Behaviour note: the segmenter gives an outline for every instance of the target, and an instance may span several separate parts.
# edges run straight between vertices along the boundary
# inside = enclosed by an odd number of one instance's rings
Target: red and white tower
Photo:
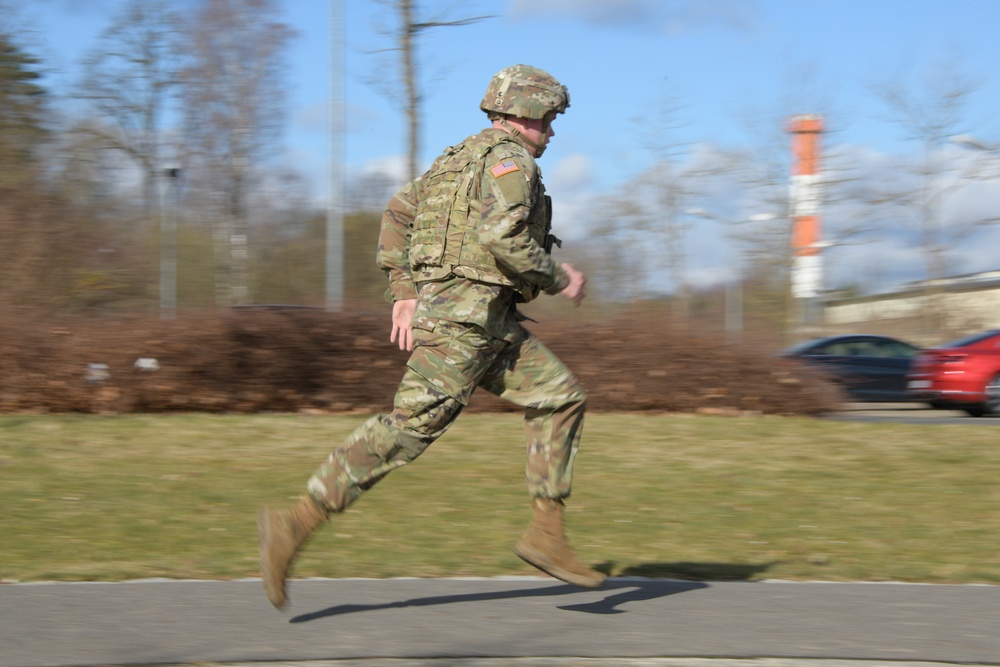
[[[792,135],[792,146],[793,160],[790,184],[790,213],[792,221],[791,241],[793,256],[791,279],[792,293],[795,298],[810,300],[819,296],[823,286],[821,228],[819,210],[821,197],[819,168],[820,136],[823,130],[822,116],[817,115],[795,115],[789,122],[788,130]]]

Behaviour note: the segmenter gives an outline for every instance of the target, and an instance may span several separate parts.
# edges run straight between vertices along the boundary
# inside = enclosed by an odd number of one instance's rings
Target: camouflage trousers
[[[438,320],[434,331],[413,329],[415,344],[390,414],[374,416],[358,427],[318,468],[308,482],[308,493],[329,511],[341,511],[394,469],[415,460],[426,448],[448,430],[478,386],[525,409],[524,427],[527,444],[526,480],[530,496],[560,499],[570,495],[573,464],[581,437],[587,393],[566,366],[535,337],[522,328],[516,340],[510,342],[490,337],[481,328]]]

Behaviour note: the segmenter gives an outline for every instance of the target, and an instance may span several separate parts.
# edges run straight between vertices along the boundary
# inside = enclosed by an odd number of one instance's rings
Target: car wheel
[[[978,404],[965,407],[964,410],[969,416],[974,417],[982,417],[989,414],[988,410],[985,403],[983,404]]]
[[[984,390],[987,398],[985,405],[987,415],[988,414],[996,415],[1000,414],[1000,372],[991,378],[987,383]]]

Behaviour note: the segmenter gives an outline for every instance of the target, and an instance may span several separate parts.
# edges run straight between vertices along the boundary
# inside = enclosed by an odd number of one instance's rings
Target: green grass
[[[590,415],[588,419],[567,516],[571,540],[583,558],[611,574],[703,579],[798,579],[1000,583],[1000,452],[995,429],[982,427],[839,423],[804,418],[616,415]],[[255,518],[259,505],[285,506],[296,500],[317,463],[364,418],[360,416],[221,416],[188,414],[109,416],[0,416],[0,578],[7,580],[117,580],[148,577],[231,578],[257,576]],[[531,517],[523,481],[523,446],[518,415],[466,415],[416,463],[394,473],[318,534],[297,563],[294,576],[354,577],[534,575],[510,550]]]

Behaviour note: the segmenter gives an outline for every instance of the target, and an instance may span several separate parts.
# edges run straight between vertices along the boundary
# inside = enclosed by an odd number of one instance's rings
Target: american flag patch
[[[491,173],[495,178],[497,178],[505,174],[519,170],[519,168],[513,159],[506,159],[489,169]]]

